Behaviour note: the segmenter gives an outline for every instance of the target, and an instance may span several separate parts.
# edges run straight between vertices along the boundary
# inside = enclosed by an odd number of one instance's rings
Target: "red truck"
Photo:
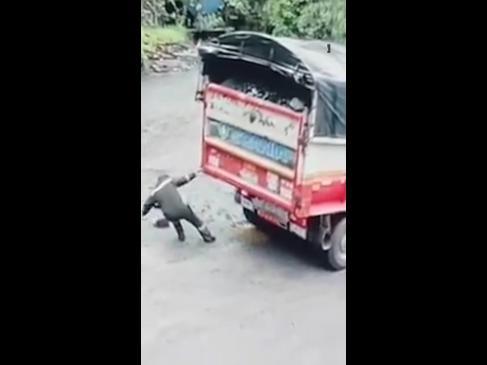
[[[248,221],[257,225],[264,221],[274,224],[314,244],[330,269],[339,270],[346,268],[346,111],[345,46],[316,41],[307,41],[274,37],[252,32],[233,32],[200,46],[201,74],[196,97],[203,102],[202,167],[205,173],[236,188],[236,201],[242,205],[244,214]]]

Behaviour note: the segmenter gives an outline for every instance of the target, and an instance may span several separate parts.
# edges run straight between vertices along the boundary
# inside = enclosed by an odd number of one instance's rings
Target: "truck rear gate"
[[[302,238],[315,243],[331,268],[338,270],[346,267],[346,197],[345,150],[346,146],[345,127],[345,50],[339,47],[339,55],[331,56],[320,52],[318,43],[276,38],[251,32],[236,32],[221,36],[216,42],[199,48],[202,59],[202,80],[197,95],[204,103],[202,166],[206,173],[235,187],[237,201],[243,206],[246,219],[258,225],[260,217],[291,232]],[[271,89],[262,91],[246,82],[247,75],[249,80],[265,81],[283,93]]]

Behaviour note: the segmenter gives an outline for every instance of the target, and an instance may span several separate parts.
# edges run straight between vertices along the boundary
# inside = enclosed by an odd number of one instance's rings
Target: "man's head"
[[[157,181],[156,185],[158,185],[168,178],[169,178],[169,175],[165,174],[160,175],[157,179]]]

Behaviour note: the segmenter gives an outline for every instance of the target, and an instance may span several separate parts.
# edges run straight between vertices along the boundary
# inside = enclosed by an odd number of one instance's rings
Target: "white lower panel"
[[[281,209],[273,206],[273,209],[265,209],[266,212],[259,210],[251,200],[244,196],[241,196],[241,203],[242,207],[255,212],[256,210],[258,214],[263,216],[263,218],[266,218],[268,213],[272,212],[271,216],[276,217],[272,221],[276,220],[273,223],[278,225],[284,228],[287,224],[289,222],[289,231],[295,234],[303,239],[307,239],[307,229],[290,221],[288,217],[288,213]],[[256,202],[261,209],[265,206],[270,207],[269,204],[257,198]]]
[[[292,222],[290,222],[289,226],[289,230],[298,236],[304,239],[308,238],[307,237],[307,232],[306,228],[304,228]]]
[[[329,144],[325,142],[310,142],[307,147],[304,163],[304,179],[310,178],[316,175],[329,173],[344,172],[346,171],[346,144]]]

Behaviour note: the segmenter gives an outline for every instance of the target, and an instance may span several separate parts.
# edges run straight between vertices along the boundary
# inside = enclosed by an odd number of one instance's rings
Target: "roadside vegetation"
[[[141,54],[143,62],[147,62],[149,55],[155,53],[158,46],[168,44],[183,44],[189,41],[189,29],[204,30],[211,30],[217,28],[230,28],[240,30],[253,30],[275,35],[311,39],[320,39],[338,42],[344,44],[346,39],[346,0],[141,0],[141,27],[142,45]]]

